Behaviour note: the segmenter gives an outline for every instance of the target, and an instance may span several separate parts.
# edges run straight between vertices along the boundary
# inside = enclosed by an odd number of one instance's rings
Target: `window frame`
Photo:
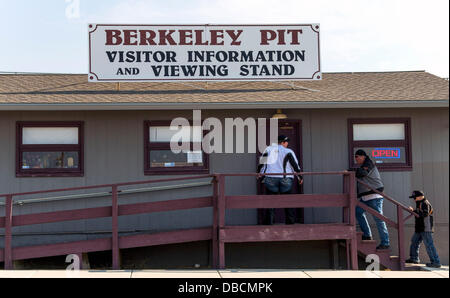
[[[353,118],[348,120],[348,150],[349,168],[355,168],[359,167],[355,164],[354,155],[353,157],[354,148],[359,147],[405,147],[406,163],[391,163],[375,164],[380,171],[412,171],[413,167],[412,159],[411,124],[411,118]],[[404,124],[405,130],[405,140],[376,140],[354,141],[353,138],[353,124],[398,124]]]
[[[17,121],[16,126],[16,177],[84,177],[84,121]],[[75,169],[60,168],[42,169],[23,169],[21,165],[23,152],[62,152],[78,152],[79,167]],[[74,127],[78,128],[78,144],[31,144],[23,145],[23,128],[27,127],[33,128],[46,127],[54,128],[57,127]]]
[[[203,166],[194,166],[172,167],[150,167],[150,157],[149,155],[151,150],[170,150],[170,142],[150,142],[150,126],[165,126],[170,127],[172,120],[145,120],[144,123],[144,175],[172,175],[195,174],[209,174],[209,155],[202,150],[203,162]],[[207,131],[202,130],[202,138],[206,135]],[[191,150],[194,143],[199,143],[201,146],[201,142],[190,142],[191,146]],[[189,120],[190,125],[192,126],[193,122]]]

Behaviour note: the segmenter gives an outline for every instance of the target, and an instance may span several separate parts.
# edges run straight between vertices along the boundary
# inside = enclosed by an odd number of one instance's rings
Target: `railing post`
[[[12,270],[13,268],[12,249],[12,216],[13,212],[12,195],[7,195],[5,201],[5,229],[4,256],[4,269],[7,270]]]
[[[218,269],[218,259],[219,257],[218,252],[219,248],[218,239],[218,205],[219,187],[218,183],[219,183],[217,175],[213,175],[213,208],[212,241],[212,266],[214,269]]]
[[[344,194],[348,194],[348,196],[350,196],[350,192],[349,183],[350,182],[348,174],[343,174],[343,192]],[[344,207],[343,210],[343,223],[349,223],[349,207]]]
[[[219,257],[219,269],[224,269],[225,267],[225,244],[221,236],[221,229],[223,229],[225,225],[225,214],[226,210],[225,193],[225,176],[223,175],[218,175],[219,180],[219,184],[218,207],[218,223]]]
[[[357,249],[356,228],[356,204],[357,200],[356,191],[356,179],[355,172],[350,172],[349,177],[349,224],[354,227],[353,234],[352,232],[352,237],[350,240],[350,254],[351,260],[352,270],[358,270],[358,253]]]
[[[117,186],[113,184],[112,189],[112,269],[115,270],[119,270],[120,268],[120,254],[119,247],[118,224],[118,195]]]
[[[350,270],[351,268],[351,263],[350,259],[351,261],[350,252],[350,240],[346,239],[345,241],[346,249],[347,265],[347,270]]]
[[[404,225],[403,212],[402,208],[398,205],[397,206],[397,214],[398,234],[398,240],[399,260],[399,270],[403,271],[405,267],[405,261],[404,240]]]
[[[343,175],[343,193],[348,195],[349,201],[350,199],[350,185],[349,173],[348,175],[347,173]],[[346,239],[345,242],[346,249],[347,265],[347,270],[351,270],[351,264],[350,259],[351,261],[350,250],[350,240]],[[350,210],[350,203],[349,206],[343,208],[343,223],[345,223],[349,224],[350,222],[349,214]]]

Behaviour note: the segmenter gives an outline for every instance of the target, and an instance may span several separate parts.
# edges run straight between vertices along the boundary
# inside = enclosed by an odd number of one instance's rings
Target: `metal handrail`
[[[73,200],[91,198],[97,198],[111,196],[111,192],[104,191],[106,192],[101,192],[82,194],[78,194],[61,196],[41,198],[26,199],[22,200],[14,201],[13,204],[21,206],[21,205],[33,203],[49,202],[56,201]],[[130,189],[122,190],[118,195],[123,195],[140,193],[157,191],[172,190],[176,189],[197,187],[210,185],[212,184],[211,180],[206,182],[201,182],[181,184],[163,186],[159,186],[142,188]],[[0,206],[5,206],[6,203],[0,202]]]
[[[214,176],[210,174],[211,175],[204,175],[184,177],[165,179],[148,180],[144,181],[128,182],[117,183],[100,185],[88,186],[68,188],[55,189],[39,191],[28,192],[18,193],[4,194],[0,194],[0,197],[17,196],[30,195],[44,193],[62,192],[66,191],[83,190],[101,188],[107,188],[124,186],[133,185],[144,184],[164,182],[176,181],[185,180],[189,180],[207,178],[211,178]]]

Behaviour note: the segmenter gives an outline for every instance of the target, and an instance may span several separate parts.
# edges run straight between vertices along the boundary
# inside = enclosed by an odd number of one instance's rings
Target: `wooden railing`
[[[299,174],[304,176],[321,175],[340,175],[348,178],[344,180],[346,184],[343,193],[333,194],[306,194],[262,195],[227,196],[225,192],[226,177],[258,177],[270,175],[283,175],[283,173],[275,173],[257,174],[253,173],[235,174],[216,174],[219,190],[217,201],[218,223],[218,246],[219,268],[225,268],[225,243],[247,242],[280,241],[323,240],[333,240],[342,239],[347,242],[347,267],[353,269],[358,270],[355,208],[356,206],[355,177],[354,172],[342,172],[304,172]],[[244,226],[226,226],[225,221],[226,209],[284,208],[303,208],[305,207],[342,207],[348,216],[341,223],[323,224],[274,225]]]
[[[4,249],[0,251],[0,262],[4,261],[4,269],[13,269],[13,260],[18,260],[69,254],[76,254],[80,256],[86,252],[112,250],[112,269],[120,269],[119,249],[145,246],[188,242],[192,241],[211,240],[214,232],[210,227],[203,228],[143,235],[136,235],[119,237],[118,224],[119,216],[147,213],[209,207],[213,207],[213,196],[165,201],[118,205],[118,198],[119,188],[125,186],[207,178],[212,178],[212,175],[196,176],[143,181],[58,189],[0,195],[5,198],[5,216],[0,218],[0,228],[5,228]],[[107,238],[55,244],[19,247],[12,248],[12,228],[18,226],[98,218],[112,217],[112,233],[111,238]],[[111,188],[111,206],[30,214],[13,216],[13,198],[19,196],[61,192],[98,189],[99,188]]]
[[[267,175],[283,175],[283,173],[269,174],[246,173],[242,174],[218,174],[111,184],[0,195],[5,199],[5,216],[0,218],[0,228],[5,228],[5,240],[4,249],[0,250],[0,262],[4,261],[4,269],[13,269],[13,261],[26,259],[71,254],[79,254],[97,251],[112,250],[112,269],[120,269],[120,249],[166,244],[211,240],[212,268],[225,268],[225,244],[236,242],[327,240],[344,239],[347,243],[348,269],[358,269],[355,209],[357,204],[356,193],[356,180],[354,172],[339,172],[299,173],[305,177],[315,175],[339,175],[343,177],[344,188],[342,193],[328,194],[253,195],[228,196],[225,191],[227,177],[255,177]],[[12,247],[13,227],[19,226],[108,217],[112,217],[111,237],[107,238],[64,243],[19,247]],[[342,207],[345,215],[342,222],[330,224],[305,224],[262,226],[225,226],[226,209],[289,208],[303,208],[305,207]],[[212,207],[213,215],[211,226],[185,230],[126,236],[119,236],[119,217],[126,215],[199,208]],[[82,190],[90,190],[100,188],[111,188],[111,206],[21,215],[13,215],[13,199],[19,196]],[[211,196],[165,201],[118,205],[118,195],[122,186],[149,184],[203,178],[212,178],[213,187]]]

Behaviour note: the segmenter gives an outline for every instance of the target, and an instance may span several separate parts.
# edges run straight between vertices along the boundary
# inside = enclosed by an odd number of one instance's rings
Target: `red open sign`
[[[400,149],[398,148],[374,148],[376,149],[372,150],[372,157],[377,158],[400,158]]]

